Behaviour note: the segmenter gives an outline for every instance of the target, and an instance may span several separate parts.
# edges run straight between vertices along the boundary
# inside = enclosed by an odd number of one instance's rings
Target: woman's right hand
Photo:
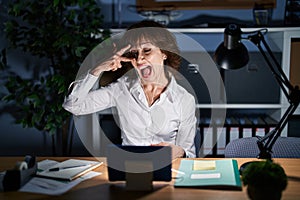
[[[121,56],[131,47],[130,44],[120,50],[115,52],[115,54],[107,60],[103,62],[92,70],[91,69],[90,73],[95,76],[100,76],[101,73],[105,71],[115,71],[120,68],[122,67],[121,61],[122,62],[132,62],[130,61],[134,60],[126,57]]]

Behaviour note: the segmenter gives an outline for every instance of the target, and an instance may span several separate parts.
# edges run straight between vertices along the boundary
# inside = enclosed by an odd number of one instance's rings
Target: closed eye
[[[150,54],[151,52],[151,48],[146,48],[148,49],[144,49],[143,52],[146,54]]]

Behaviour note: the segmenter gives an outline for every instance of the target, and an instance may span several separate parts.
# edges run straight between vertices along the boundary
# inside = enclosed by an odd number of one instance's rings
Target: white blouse
[[[65,99],[63,106],[66,110],[76,115],[82,115],[97,112],[112,107],[116,107],[118,114],[120,125],[122,140],[122,145],[145,145],[156,144],[162,142],[166,142],[183,147],[187,157],[195,157],[195,149],[194,140],[196,132],[196,119],[195,112],[196,106],[194,97],[176,82],[173,76],[167,88],[153,104],[149,106],[145,95],[141,85],[138,79],[133,79],[126,76],[121,77],[115,82],[95,90],[91,90],[98,78],[89,73],[83,79],[75,81],[71,85],[73,88],[71,92]]]

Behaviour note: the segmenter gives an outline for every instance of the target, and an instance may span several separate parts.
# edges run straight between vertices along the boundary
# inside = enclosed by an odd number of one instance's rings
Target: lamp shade
[[[224,69],[230,70],[231,69],[238,69],[243,67],[247,64],[249,60],[249,56],[247,48],[242,44],[241,39],[241,35],[242,33],[240,27],[234,24],[230,24],[225,28],[224,35],[224,42],[221,43],[218,47],[215,52],[214,59],[218,66]]]

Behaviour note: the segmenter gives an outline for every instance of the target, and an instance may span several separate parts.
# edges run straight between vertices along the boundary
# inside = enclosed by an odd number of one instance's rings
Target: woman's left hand
[[[172,150],[172,160],[178,158],[182,158],[184,156],[185,152],[182,147],[168,143],[164,142],[162,142],[155,144],[151,144],[151,146],[170,146]]]

